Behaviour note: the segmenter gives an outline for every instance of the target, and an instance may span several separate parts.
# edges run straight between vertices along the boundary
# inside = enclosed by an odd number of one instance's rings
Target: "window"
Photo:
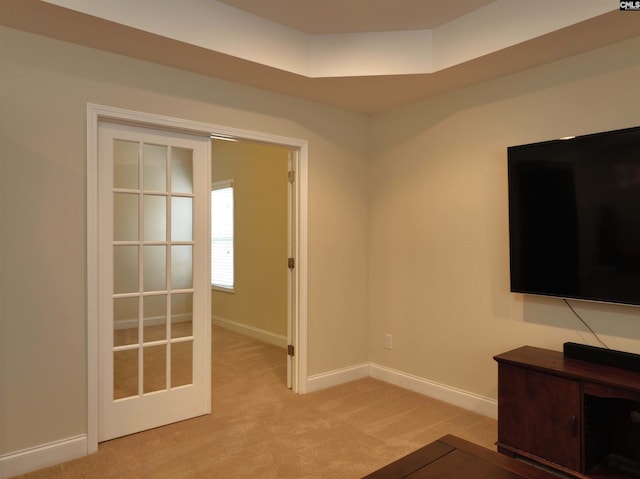
[[[211,199],[211,283],[213,287],[232,291],[234,287],[234,196],[232,179],[212,184]]]

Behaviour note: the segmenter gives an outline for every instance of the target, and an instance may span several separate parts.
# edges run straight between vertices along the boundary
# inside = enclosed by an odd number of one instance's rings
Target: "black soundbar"
[[[565,357],[569,358],[582,360],[586,361],[620,368],[640,372],[640,355],[626,352],[608,349],[592,346],[569,342],[565,342],[563,348]]]

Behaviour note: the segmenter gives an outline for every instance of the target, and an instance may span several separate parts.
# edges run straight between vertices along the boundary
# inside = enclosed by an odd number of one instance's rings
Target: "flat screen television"
[[[511,291],[516,292],[585,300],[640,305],[640,126],[632,128],[512,147],[508,147],[508,176]]]

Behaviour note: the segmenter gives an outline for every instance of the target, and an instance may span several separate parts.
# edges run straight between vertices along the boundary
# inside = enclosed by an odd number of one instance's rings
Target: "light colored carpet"
[[[497,421],[370,378],[364,379],[306,395],[297,395],[286,389],[286,359],[284,350],[214,326],[213,347],[212,414],[102,443],[97,454],[17,477],[24,479],[115,479],[152,478],[156,479],[247,478],[271,479],[358,478],[448,433],[492,449],[497,438]]]

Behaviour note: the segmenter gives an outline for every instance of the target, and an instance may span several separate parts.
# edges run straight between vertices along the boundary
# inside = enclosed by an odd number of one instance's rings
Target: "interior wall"
[[[0,341],[0,456],[87,433],[86,390],[86,203],[86,114],[87,102],[308,140],[308,230],[309,273],[308,302],[308,374],[316,374],[367,361],[366,326],[366,228],[367,190],[366,181],[367,117],[206,77],[2,27],[0,31],[0,81],[2,85],[0,181],[1,208],[0,285],[1,330]],[[345,255],[349,261],[334,261]]]
[[[234,291],[230,292],[212,289],[212,312],[215,322],[217,318],[230,321],[236,325],[248,326],[285,338],[287,334],[287,270],[288,182],[288,161],[289,149],[285,147],[245,141],[233,142],[213,140],[212,145],[212,182],[234,180],[234,248],[235,252]]]
[[[309,182],[308,375],[314,375],[371,361],[400,371],[488,397],[496,397],[497,380],[493,355],[524,344],[560,349],[564,341],[596,343],[559,300],[509,294],[506,182],[506,146],[637,125],[640,97],[635,94],[640,73],[640,40],[633,40],[377,116],[372,119],[303,101],[5,28],[0,32],[0,82],[3,86],[0,119],[3,153],[0,159],[0,329],[0,456],[86,433],[86,254],[85,121],[88,102],[309,140]],[[640,353],[640,312],[631,307],[576,302],[576,308],[611,347]],[[393,350],[383,349],[384,333],[393,334]]]
[[[507,146],[639,125],[640,95],[636,94],[640,77],[640,38],[545,66],[529,70],[375,117],[372,123],[373,159],[371,175],[372,197],[370,215],[370,305],[369,354],[372,362],[441,384],[491,398],[497,396],[497,369],[492,356],[526,344],[560,351],[565,341],[600,345],[561,300],[510,293],[507,188]],[[640,353],[640,308],[572,301],[574,307],[611,348]],[[393,335],[393,350],[384,349],[384,334]]]

